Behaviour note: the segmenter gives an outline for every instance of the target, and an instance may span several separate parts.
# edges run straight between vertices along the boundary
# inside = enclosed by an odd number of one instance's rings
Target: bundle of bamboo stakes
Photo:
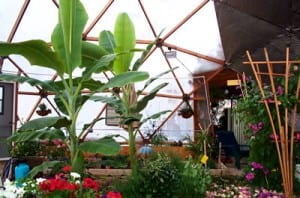
[[[293,198],[294,158],[294,136],[296,121],[297,108],[297,104],[299,101],[300,79],[298,77],[297,84],[297,89],[292,91],[295,95],[298,102],[295,103],[291,109],[286,107],[282,108],[281,103],[277,96],[277,88],[275,83],[275,79],[279,77],[284,77],[284,93],[285,95],[289,94],[288,89],[290,77],[298,70],[297,64],[300,64],[300,60],[289,60],[289,47],[286,50],[286,59],[283,61],[270,61],[267,49],[264,50],[265,61],[253,61],[249,51],[246,52],[249,62],[244,62],[244,64],[250,64],[252,69],[259,88],[261,94],[262,100],[268,113],[269,118],[274,136],[280,138],[275,138],[275,142],[280,165],[283,183],[284,193],[287,198]],[[263,86],[266,84],[265,79],[267,79],[273,95],[272,101],[266,99],[267,95],[266,91]],[[272,116],[270,108],[275,108],[276,112],[276,116]],[[284,67],[279,69],[278,67]],[[289,120],[291,121],[289,126]]]

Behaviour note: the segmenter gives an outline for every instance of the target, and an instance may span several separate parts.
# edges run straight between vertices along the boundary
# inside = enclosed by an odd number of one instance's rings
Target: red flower
[[[83,187],[86,188],[94,189],[97,193],[98,192],[99,186],[97,182],[90,178],[84,178],[83,181]]]
[[[122,198],[121,194],[119,193],[121,192],[117,192],[111,191],[106,194],[106,198]]]
[[[55,179],[51,178],[51,179],[46,180],[40,183],[39,186],[42,191],[47,192],[52,192],[57,190],[61,191],[66,190],[72,191],[80,189],[79,188],[78,184],[74,184],[64,179]]]
[[[72,167],[68,165],[69,166],[64,166],[62,170],[64,170],[62,171],[66,173],[71,172],[72,168]]]

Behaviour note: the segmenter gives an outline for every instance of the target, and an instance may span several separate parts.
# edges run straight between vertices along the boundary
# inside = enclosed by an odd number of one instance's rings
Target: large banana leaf
[[[24,142],[36,140],[46,140],[46,139],[50,140],[58,138],[59,139],[65,139],[65,135],[64,134],[61,130],[57,129],[46,129],[44,130],[35,131],[35,130],[30,131],[16,132],[11,136],[7,138],[7,141],[12,142]]]
[[[145,80],[149,78],[149,76],[148,72],[136,71],[132,71],[128,72],[125,72],[118,75],[112,78],[103,86],[98,90],[102,91],[109,88],[116,87],[121,87],[126,85],[129,84]]]
[[[148,122],[146,121],[158,119],[161,115],[171,112],[170,110],[164,110],[166,111],[161,111],[151,115],[143,119],[140,123],[141,126],[142,124]]]
[[[116,57],[115,54],[108,54],[110,55],[105,55],[103,56],[98,60],[92,66],[85,68],[87,69],[83,72],[82,81],[85,81],[91,78],[91,75],[94,73],[98,73],[109,70],[111,65],[112,61],[114,61]]]
[[[38,130],[50,127],[60,128],[62,127],[66,127],[69,125],[69,121],[66,118],[62,117],[42,117],[44,118],[39,118],[32,120],[28,121],[22,125],[19,129],[19,131],[27,131]]]
[[[0,74],[0,82],[1,80],[4,81],[13,82],[26,83],[30,84],[32,86],[36,86],[38,85],[42,87],[43,89],[57,93],[59,89],[51,83],[51,81],[43,81],[33,78],[21,76],[6,74]]]
[[[139,90],[137,93],[137,95],[139,95],[152,83],[156,80],[157,80],[164,75],[178,68],[179,67],[175,67],[171,69],[161,73],[155,76],[150,78],[151,79],[148,79],[144,85],[143,89]]]
[[[4,43],[0,42],[0,56],[7,56],[13,54],[21,55],[25,57],[31,64],[31,65],[35,65],[42,66],[53,69],[59,74],[63,74],[64,70],[65,69],[63,64],[61,61],[48,45],[45,41],[41,40],[31,40],[22,42],[14,43]]]
[[[146,57],[147,57],[154,44],[156,44],[157,39],[159,39],[162,33],[162,30],[158,35],[155,41],[154,41],[147,45],[146,49],[145,49],[141,55],[135,62],[132,68],[133,71],[137,71],[144,62]]]
[[[105,30],[101,32],[99,36],[99,45],[105,49],[108,53],[114,53],[114,48],[115,50],[116,44],[114,39],[114,35],[109,31],[105,31]]]
[[[51,38],[52,44],[59,57],[63,61],[67,68],[66,69],[68,74],[72,74],[72,72],[77,66],[81,65],[81,53],[82,37],[82,33],[88,18],[88,16],[83,6],[79,0],[59,0],[60,7],[59,12],[59,22],[55,28],[52,34]]]
[[[117,74],[124,73],[122,72],[127,72],[130,66],[134,53],[129,51],[135,48],[136,41],[135,34],[134,24],[132,22],[127,13],[120,13],[117,17],[116,19],[114,33],[116,45],[115,52],[116,54],[120,54],[116,59],[113,66],[113,71]]]
[[[123,125],[128,125],[133,122],[137,121],[139,122],[141,120],[142,116],[142,114],[136,114],[133,116],[134,115],[126,117],[121,119],[120,124]],[[139,125],[140,127],[140,124]]]
[[[163,83],[157,86],[153,89],[146,95],[143,98],[138,101],[137,101],[136,105],[135,105],[133,110],[135,111],[133,112],[139,112],[141,111],[147,106],[148,102],[154,98],[159,90],[160,90],[164,87],[168,85],[168,83]]]
[[[97,89],[104,84],[100,81],[95,80],[93,79],[89,79],[82,82],[82,77],[72,78],[73,87],[77,87],[80,86],[82,90],[83,89],[88,89],[92,91]],[[66,90],[65,85],[61,80],[56,80],[58,81],[48,81],[44,82],[45,85],[49,85],[46,87],[42,85],[42,87],[48,88],[46,90],[50,91],[54,91],[54,90],[48,90],[51,88],[55,88],[55,90],[56,93],[61,93]],[[63,80],[65,80],[66,82],[71,81],[67,78]],[[0,78],[1,80],[1,76]]]
[[[37,174],[55,166],[60,163],[63,163],[59,161],[55,161],[55,160],[53,161],[46,161],[44,162],[40,165],[34,167],[26,176],[26,178],[33,179]]]
[[[116,97],[112,96],[113,97],[105,96],[93,96],[89,99],[94,101],[96,101],[94,102],[100,101],[115,109],[115,112],[119,114],[120,115],[124,115],[124,113],[126,110],[125,106],[124,105],[120,99]]]
[[[135,62],[132,68],[133,71],[137,71],[144,62],[145,59],[149,53],[155,43],[156,42],[153,42],[149,44],[138,59]]]
[[[91,65],[92,65],[103,56],[107,54],[107,51],[101,47],[95,44],[89,42],[83,41],[82,42],[82,62],[80,66],[82,68],[87,67]]]
[[[70,115],[68,114],[68,110],[64,104],[62,100],[64,99],[66,102],[68,99],[68,95],[69,93],[65,91],[62,91],[59,96],[57,94],[54,99],[54,100],[59,110],[66,115]],[[76,111],[80,111],[81,108],[89,98],[89,95],[87,95],[79,93],[75,99],[75,105],[73,106],[76,106]]]
[[[109,136],[110,137],[105,137],[97,140],[91,141],[86,141],[82,143],[79,145],[79,149],[83,152],[94,153],[100,153],[106,155],[116,155],[120,150],[120,144],[116,142],[113,138]]]

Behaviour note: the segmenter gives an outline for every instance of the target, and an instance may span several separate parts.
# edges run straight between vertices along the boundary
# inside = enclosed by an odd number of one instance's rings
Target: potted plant
[[[187,94],[184,94],[183,97],[183,102],[184,100],[183,106],[179,109],[178,114],[179,115],[186,119],[191,117],[192,115],[193,117],[194,112],[189,102],[190,98],[191,97]]]
[[[36,112],[37,114],[41,116],[45,116],[51,113],[51,109],[48,109],[46,105],[44,103],[40,103],[42,104],[39,104],[38,109]]]
[[[182,117],[187,119],[193,116],[194,112],[190,105],[187,105],[183,107],[178,111],[178,115],[182,116]]]

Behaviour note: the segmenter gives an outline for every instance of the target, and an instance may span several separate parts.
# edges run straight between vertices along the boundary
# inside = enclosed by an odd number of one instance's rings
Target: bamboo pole
[[[284,188],[286,192],[287,196],[290,192],[289,187],[289,181],[287,165],[288,162],[287,155],[288,152],[286,148],[287,148],[287,140],[284,129],[281,123],[281,119],[279,107],[279,102],[277,96],[276,90],[273,77],[273,68],[270,62],[268,53],[266,49],[267,48],[264,48],[264,52],[266,60],[269,76],[269,78],[271,86],[271,90],[273,94],[274,100],[273,98],[276,111],[276,115],[277,119],[272,118],[272,122],[274,122],[274,120],[277,120],[278,127],[279,131],[280,139],[281,152],[282,168],[282,176]]]
[[[249,62],[244,62],[244,64],[250,64],[252,69],[260,91],[261,95],[263,99],[262,101],[264,104],[267,111],[273,133],[276,138],[278,133],[280,139],[275,138],[275,142],[282,176],[282,180],[284,191],[286,197],[293,197],[293,170],[294,162],[293,164],[294,151],[293,153],[294,145],[294,135],[296,120],[296,116],[297,102],[293,107],[292,113],[290,113],[288,107],[282,108],[281,103],[277,95],[277,90],[275,82],[275,77],[284,77],[284,88],[285,92],[282,94],[288,95],[289,79],[293,74],[291,74],[291,64],[300,63],[300,61],[293,61],[289,60],[289,48],[286,49],[286,57],[285,61],[270,61],[267,49],[264,49],[265,61],[253,61],[249,51],[246,52]],[[271,103],[267,100],[265,91],[263,87],[263,80],[262,76],[268,76],[273,99]],[[280,73],[278,72],[274,72],[273,68],[276,66],[282,66],[282,63],[285,67],[284,72]],[[298,79],[296,94],[297,101],[299,99],[300,79]],[[275,113],[274,118],[272,114],[271,115],[270,105],[274,105],[275,109]],[[267,65],[267,72],[261,71],[260,66],[264,66]],[[291,124],[291,127],[289,127],[289,119]],[[275,127],[275,121],[277,125]]]

